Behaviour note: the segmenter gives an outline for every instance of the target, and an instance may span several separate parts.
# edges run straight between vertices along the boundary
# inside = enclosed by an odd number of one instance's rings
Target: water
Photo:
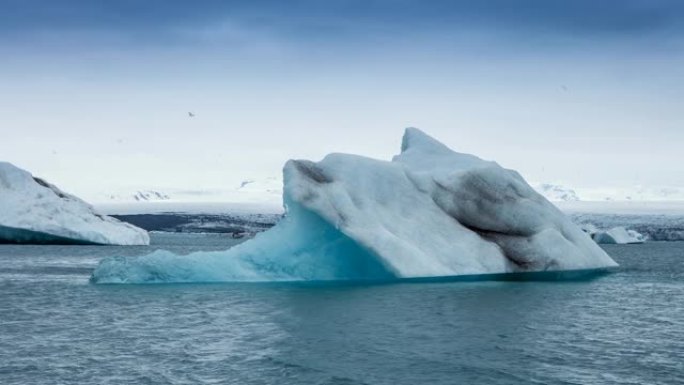
[[[101,258],[112,255],[139,255],[160,247],[179,253],[225,249],[238,241],[222,235],[154,234],[152,247],[42,246],[0,246],[0,384],[412,384],[683,384],[684,376],[684,242],[606,246],[607,252],[622,265],[616,273],[589,280],[566,282],[465,282],[370,284],[229,284],[129,286],[104,286],[88,284],[89,274]]]

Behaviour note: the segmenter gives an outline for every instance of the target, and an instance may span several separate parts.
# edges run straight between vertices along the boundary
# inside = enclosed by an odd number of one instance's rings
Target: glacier
[[[146,231],[118,220],[98,213],[89,204],[74,196],[66,193],[55,186],[7,162],[0,162],[0,243],[78,244],[129,245],[149,245],[149,237]]]
[[[103,260],[94,271],[91,280],[96,283],[131,283],[330,280],[442,277],[537,272],[601,270],[618,266],[592,239],[569,220],[561,211],[530,187],[518,173],[472,155],[458,153],[416,128],[408,128],[403,135],[401,153],[390,161],[378,160],[356,155],[333,153],[318,162],[290,159],[283,168],[285,217],[273,228],[244,243],[223,252],[200,252],[187,255],[176,255],[162,251],[135,258],[111,258]]]

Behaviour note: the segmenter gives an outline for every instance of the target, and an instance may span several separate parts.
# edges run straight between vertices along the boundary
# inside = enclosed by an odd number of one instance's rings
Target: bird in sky
[[[188,115],[190,118],[195,117],[195,114],[191,112],[188,112]]]

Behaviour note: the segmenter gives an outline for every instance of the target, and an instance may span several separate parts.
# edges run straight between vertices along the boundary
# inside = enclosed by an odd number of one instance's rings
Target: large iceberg
[[[97,213],[90,205],[39,178],[34,177],[28,172],[6,162],[0,162],[0,243],[95,244],[128,245],[149,245],[149,237],[146,231],[131,225]]]
[[[456,153],[418,129],[408,128],[404,134],[401,153],[390,162],[345,154],[330,154],[321,161],[289,160],[284,167],[284,204],[287,212],[285,218],[273,228],[244,243],[224,252],[200,253],[181,256],[162,251],[134,259],[113,258],[102,261],[93,274],[92,280],[99,283],[295,280],[368,279],[407,278],[599,269],[609,268],[617,265],[604,251],[552,204],[530,187],[518,173],[471,155]]]

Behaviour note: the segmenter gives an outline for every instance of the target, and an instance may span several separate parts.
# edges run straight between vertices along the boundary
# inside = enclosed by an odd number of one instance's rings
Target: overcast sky
[[[684,2],[663,0],[548,0],[430,1],[420,0],[340,1],[99,0],[0,0],[0,159],[10,161],[75,193],[126,187],[191,188],[231,188],[244,179],[278,175],[287,158],[319,159],[329,152],[347,152],[388,159],[398,151],[403,127],[417,126],[459,151],[468,152],[518,170],[531,181],[556,182],[578,187],[684,186]]]

